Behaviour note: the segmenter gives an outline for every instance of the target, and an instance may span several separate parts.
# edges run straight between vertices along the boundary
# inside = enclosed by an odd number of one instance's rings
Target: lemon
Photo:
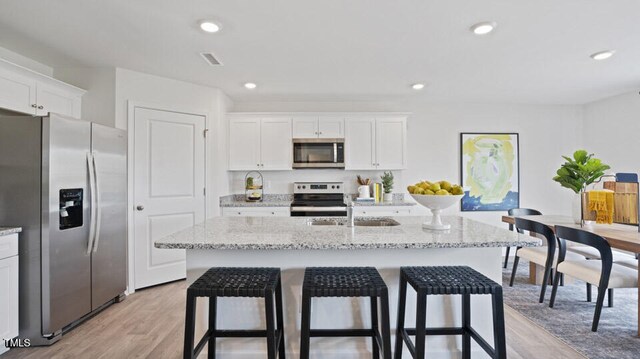
[[[441,189],[437,191],[434,193],[437,195],[449,195],[451,194],[447,191],[443,189]]]
[[[452,184],[449,182],[444,180],[439,182],[441,188],[445,190],[450,191],[452,187]]]
[[[441,187],[439,183],[433,183],[429,188],[431,191],[436,192],[442,189],[441,188]]]
[[[435,195],[435,192],[434,192],[429,189],[427,190],[426,190],[424,194],[427,195]]]

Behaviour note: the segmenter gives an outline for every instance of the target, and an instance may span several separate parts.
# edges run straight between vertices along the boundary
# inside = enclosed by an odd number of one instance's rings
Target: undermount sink
[[[374,219],[355,219],[354,224],[355,226],[376,227],[398,226],[400,223],[390,218],[378,218]],[[308,221],[308,224],[314,226],[342,226],[346,225],[346,219],[316,219]]]
[[[383,218],[379,219],[371,219],[355,220],[354,224],[357,226],[378,227],[395,226],[401,225],[400,224],[400,223],[390,218]]]
[[[342,221],[335,219],[314,219],[316,220],[311,220],[307,223],[313,226],[317,226],[334,225],[332,226],[339,225],[345,225],[347,221]]]

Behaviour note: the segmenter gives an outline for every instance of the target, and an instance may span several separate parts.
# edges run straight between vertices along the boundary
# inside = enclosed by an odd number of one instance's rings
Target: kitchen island
[[[461,217],[453,216],[442,218],[453,227],[446,231],[432,231],[421,228],[425,218],[411,217],[394,217],[399,226],[364,226],[346,227],[344,220],[333,223],[304,217],[217,217],[158,240],[155,244],[156,248],[187,249],[187,278],[191,283],[208,268],[216,266],[231,266],[280,267],[282,272],[287,355],[298,356],[300,317],[301,290],[304,268],[311,266],[372,266],[378,268],[389,289],[392,334],[395,326],[399,268],[403,266],[442,265],[468,265],[496,281],[501,283],[501,248],[508,246],[541,246],[539,239]],[[312,328],[356,328],[370,325],[368,299],[340,298],[324,298],[313,303]],[[218,327],[232,329],[264,328],[264,313],[262,303],[250,298],[219,298]],[[311,343],[312,358],[339,358],[370,357],[370,341],[365,339],[341,338],[314,338]],[[461,318],[459,296],[429,297],[427,312],[427,326],[431,327],[459,325]],[[218,339],[219,358],[251,358],[264,356],[266,344],[264,340]],[[472,300],[472,324],[488,342],[492,342],[492,321],[490,296],[475,296]],[[429,337],[426,344],[429,357],[459,357],[462,339],[454,337]],[[206,301],[198,302],[198,335],[202,335],[206,321]],[[415,294],[409,291],[407,306],[407,323],[414,323]],[[483,357],[483,351],[478,347],[472,347],[474,357]]]

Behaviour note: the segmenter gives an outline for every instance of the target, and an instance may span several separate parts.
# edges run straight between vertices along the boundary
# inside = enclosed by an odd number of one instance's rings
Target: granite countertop
[[[289,194],[263,194],[263,201],[259,202],[246,202],[244,194],[233,194],[229,195],[220,197],[220,207],[289,207],[293,199],[293,195]]]
[[[155,242],[155,248],[164,248],[236,250],[300,250],[309,249],[322,250],[345,249],[383,249],[428,248],[511,247],[520,246],[524,247],[541,246],[541,241],[537,238],[511,231],[458,216],[445,216],[443,221],[452,225],[452,229],[445,231],[430,231],[422,228],[424,217],[401,217],[393,218],[401,224],[393,227],[349,227],[342,225],[309,225],[311,217],[216,217],[163,238]]]
[[[0,226],[0,236],[3,236],[21,232],[23,228],[19,227],[4,227]]]

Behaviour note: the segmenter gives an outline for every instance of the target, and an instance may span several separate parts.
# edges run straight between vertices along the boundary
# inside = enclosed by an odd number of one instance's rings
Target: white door
[[[36,98],[36,81],[4,69],[0,69],[0,108],[6,108],[15,111],[31,114],[35,114],[37,109]]]
[[[318,123],[318,132],[319,138],[344,138],[344,119],[341,117],[320,117]]]
[[[313,116],[307,116],[305,117],[294,117],[292,120],[293,138],[318,138],[318,118]]]
[[[229,170],[255,170],[260,169],[260,119],[254,118],[235,118],[230,120],[229,125]]]
[[[376,121],[376,161],[378,169],[391,170],[397,170],[406,168],[406,118],[378,118]]]
[[[292,170],[292,130],[290,118],[265,118],[261,120],[261,137],[260,142],[261,156],[260,169],[265,170]]]
[[[375,169],[375,145],[376,121],[372,118],[354,118],[345,120],[345,169],[350,170],[360,170]]]
[[[153,242],[163,237],[203,221],[205,217],[205,198],[204,194],[205,176],[205,143],[204,138],[205,118],[201,116],[142,108],[136,108],[134,114],[134,184],[135,288],[141,288],[186,277],[185,251],[178,249],[156,249]]]

